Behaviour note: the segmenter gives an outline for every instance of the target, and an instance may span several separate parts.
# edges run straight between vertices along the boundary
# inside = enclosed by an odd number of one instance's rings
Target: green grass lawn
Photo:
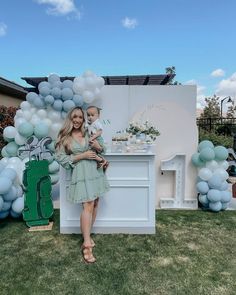
[[[54,225],[52,231],[29,232],[23,221],[8,219],[0,221],[0,294],[61,294],[102,295],[133,294],[137,295],[168,294],[182,295],[180,294],[213,295],[236,294],[236,211],[227,211],[216,213],[200,211],[164,210],[157,210],[156,235],[130,235],[122,234],[104,235],[98,234],[93,236],[97,245],[94,251],[97,260],[96,264],[88,265],[84,264],[80,254],[81,235],[63,235],[59,233],[59,213],[57,209],[54,215]]]

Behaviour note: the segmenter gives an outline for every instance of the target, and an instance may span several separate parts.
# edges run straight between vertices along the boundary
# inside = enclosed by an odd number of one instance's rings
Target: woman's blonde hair
[[[77,117],[76,111],[77,112],[79,109],[82,113],[83,117],[83,122],[80,128],[80,132],[81,130],[83,137],[85,134],[85,125],[84,127],[85,120],[84,113],[81,107],[75,107],[68,113],[64,123],[58,134],[58,135],[55,147],[56,147],[56,150],[58,150],[63,146],[67,154],[71,154],[71,145],[73,126],[73,121],[72,123],[73,118]]]

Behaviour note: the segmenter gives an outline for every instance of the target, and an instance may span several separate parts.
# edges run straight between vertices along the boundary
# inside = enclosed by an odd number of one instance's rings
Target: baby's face
[[[93,123],[93,122],[99,118],[99,116],[98,112],[96,108],[89,108],[87,111],[87,119],[89,124]]]

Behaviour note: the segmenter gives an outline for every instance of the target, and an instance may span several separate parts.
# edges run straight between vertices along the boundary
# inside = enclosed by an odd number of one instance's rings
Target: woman
[[[101,161],[101,159],[94,150],[100,153],[105,151],[104,145],[96,140],[90,141],[89,143],[89,136],[84,127],[85,120],[83,111],[80,107],[76,107],[69,112],[64,124],[59,133],[56,144],[56,159],[65,169],[72,169],[72,176],[69,191],[68,200],[74,203],[82,203],[83,209],[80,218],[80,226],[84,241],[82,245],[82,254],[85,262],[90,263],[94,263],[96,260],[92,252],[92,248],[96,245],[90,236],[92,226],[96,218],[99,196],[100,196],[109,190],[109,185],[103,170],[102,168],[97,168],[97,161]]]

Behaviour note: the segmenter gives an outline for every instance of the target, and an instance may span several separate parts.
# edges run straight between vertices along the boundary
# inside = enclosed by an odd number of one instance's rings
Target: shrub
[[[199,133],[199,142],[200,142],[204,140],[210,140],[215,145],[221,145],[226,147],[227,148],[233,148],[233,140],[234,142],[233,136],[227,136],[216,134],[217,133],[202,131],[202,129]]]

